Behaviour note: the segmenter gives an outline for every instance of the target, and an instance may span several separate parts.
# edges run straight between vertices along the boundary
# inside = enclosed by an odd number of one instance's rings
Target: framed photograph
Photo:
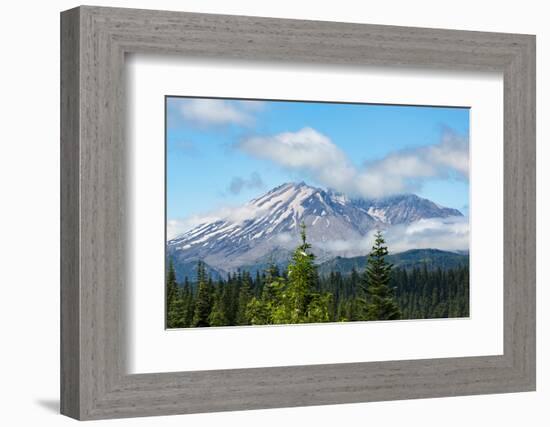
[[[535,390],[535,36],[82,6],[61,13],[61,250],[61,412],[81,420],[329,404]]]
[[[167,262],[166,304],[167,328],[234,326],[469,317],[469,108],[358,104],[325,102],[198,98],[166,96],[166,184]],[[197,176],[205,176],[199,186],[192,178]]]

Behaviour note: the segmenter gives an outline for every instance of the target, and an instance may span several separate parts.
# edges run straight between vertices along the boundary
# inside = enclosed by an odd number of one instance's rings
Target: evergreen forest
[[[291,324],[328,322],[469,317],[469,265],[461,265],[446,269],[428,269],[426,265],[412,268],[395,268],[387,260],[388,250],[381,231],[377,232],[372,249],[368,255],[363,269],[352,268],[351,275],[333,271],[322,275],[318,273],[313,249],[307,240],[305,224],[301,224],[301,242],[294,251],[287,268],[283,270],[273,264],[263,272],[257,272],[253,275],[246,271],[239,271],[230,274],[224,279],[213,280],[208,274],[202,260],[197,262],[197,280],[192,282],[186,276],[182,283],[177,282],[173,262],[169,258],[166,281],[166,328],[210,327],[248,325]]]

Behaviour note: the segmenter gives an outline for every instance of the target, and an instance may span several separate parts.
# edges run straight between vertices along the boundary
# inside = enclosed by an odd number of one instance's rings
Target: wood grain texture
[[[62,93],[61,99],[62,133],[61,147],[62,167],[62,368],[61,387],[62,413],[78,419],[93,419],[252,409],[535,390],[535,38],[527,35],[444,30],[142,10],[84,7],[62,12]],[[124,55],[130,53],[171,54],[193,57],[291,62],[296,65],[314,63],[337,66],[389,65],[399,67],[500,71],[504,76],[504,213],[504,355],[496,356],[420,360],[128,375],[125,366],[126,354],[125,295],[128,278],[126,251],[129,239],[125,213],[127,209],[125,118]]]
[[[79,166],[79,98],[80,94],[79,77],[79,14],[77,10],[67,11],[61,22],[61,78],[62,98],[60,115],[62,124],[60,129],[61,143],[60,151],[61,177],[61,200],[60,213],[61,243],[60,241],[61,255],[60,275],[61,279],[61,335],[60,343],[61,367],[60,372],[61,400],[61,412],[73,417],[78,417],[80,413],[80,384],[79,377],[80,369],[79,320],[80,316],[79,273]]]

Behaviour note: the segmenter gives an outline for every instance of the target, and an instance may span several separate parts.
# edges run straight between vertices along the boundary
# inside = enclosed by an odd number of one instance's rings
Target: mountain
[[[469,256],[466,254],[462,254],[434,249],[413,249],[403,252],[390,255],[385,259],[395,267],[409,270],[416,267],[422,268],[425,264],[428,270],[434,270],[438,268],[445,270],[469,264]],[[358,271],[364,271],[367,261],[367,256],[358,256],[349,258],[337,257],[322,263],[318,267],[318,271],[320,275],[327,275],[331,272],[339,272],[344,275],[349,274],[354,268]]]
[[[408,224],[422,219],[439,217],[462,216],[461,212],[455,209],[443,207],[427,199],[425,199],[413,194],[405,194],[376,199],[363,200],[359,199],[354,200],[354,204],[358,207],[365,209],[369,215],[384,223],[392,225],[399,224]]]
[[[197,260],[191,260],[189,261],[180,261],[174,263],[174,267],[176,275],[178,282],[182,283],[186,276],[191,282],[195,282],[197,279]],[[205,270],[208,276],[215,280],[222,278],[226,279],[227,272],[219,268],[215,268],[206,263],[205,264]]]
[[[167,242],[167,254],[173,258],[179,277],[200,259],[212,270],[222,274],[241,268],[272,263],[280,264],[288,262],[289,255],[299,242],[299,223],[304,222],[307,227],[308,239],[314,247],[318,262],[328,261],[338,255],[347,256],[345,242],[359,241],[374,229],[383,229],[396,224],[407,224],[423,218],[442,218],[462,215],[459,211],[441,206],[412,194],[369,200],[349,198],[342,194],[313,187],[303,183],[284,183],[217,220],[203,223]]]

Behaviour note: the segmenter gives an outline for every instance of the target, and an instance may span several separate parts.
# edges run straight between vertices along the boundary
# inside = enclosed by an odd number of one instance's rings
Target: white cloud
[[[423,146],[395,151],[380,159],[366,163],[360,168],[355,167],[343,151],[326,136],[314,129],[306,127],[296,132],[286,132],[271,136],[256,136],[245,139],[238,144],[238,148],[253,156],[270,160],[288,169],[301,171],[322,184],[352,196],[375,197],[418,190],[424,181],[431,178],[449,178],[468,179],[469,162],[468,139],[449,131],[444,132],[438,144]]]
[[[250,125],[255,120],[251,114],[259,107],[253,107],[242,102],[235,102],[218,99],[190,99],[182,102],[180,108],[181,115],[186,120],[202,126],[215,125],[226,125],[230,124],[245,125]]]
[[[286,245],[292,242],[293,244],[296,240],[296,235],[286,232],[281,232],[283,233],[278,233],[274,238],[276,242],[281,244]]]
[[[446,218],[438,218],[422,219],[413,223],[390,226],[383,231],[384,238],[391,253],[397,253],[412,249],[435,249],[453,251],[469,250],[469,222],[467,217],[448,217]],[[336,240],[324,242],[317,244],[324,250],[346,257],[364,255],[370,251],[374,243],[376,230],[372,230],[365,238],[353,240]]]
[[[386,243],[391,253],[397,253],[412,249],[435,249],[451,251],[460,251],[469,250],[469,217],[457,217],[423,219],[409,224],[392,225],[382,230]],[[266,209],[262,209],[251,205],[245,205],[240,207],[225,207],[204,215],[190,217],[183,220],[168,220],[167,225],[167,238],[171,239],[201,224],[213,222],[224,219],[240,223],[246,220],[258,217],[266,213]],[[364,238],[356,239],[321,241],[315,243],[315,247],[332,254],[347,257],[365,255],[370,251],[374,243],[376,230],[372,230]],[[285,245],[296,240],[296,236],[289,233],[281,233],[275,236],[275,241],[280,244]]]
[[[249,178],[244,178],[237,176],[233,177],[228,187],[228,189],[231,193],[236,195],[240,193],[243,189],[256,189],[263,188],[264,184],[262,178],[256,171],[250,174]]]
[[[392,192],[412,191],[418,188],[423,180],[431,178],[444,178],[455,177],[468,180],[469,162],[468,139],[460,136],[450,131],[445,131],[438,144],[422,146],[409,149],[398,150],[381,159],[366,163],[363,169],[359,174],[360,185],[367,187],[378,185],[383,188],[387,188]]]
[[[254,219],[263,215],[268,211],[268,207],[261,207],[251,204],[247,204],[240,206],[224,206],[202,214],[192,215],[182,219],[169,219],[167,222],[167,239],[169,240],[178,236],[202,224],[211,223],[221,220],[225,220],[232,223],[241,224],[245,221],[250,219]]]
[[[238,148],[247,153],[256,157],[269,159],[286,168],[304,171],[310,174],[320,181],[337,189],[345,185],[356,176],[355,169],[348,160],[345,154],[326,136],[311,128],[306,127],[296,132],[287,132],[268,137],[256,136],[245,139],[238,144]]]
[[[392,252],[400,252],[411,249],[426,249],[428,248],[453,251],[464,250],[469,250],[469,221],[468,217],[449,217],[447,218],[437,218],[423,219],[408,225],[400,225],[394,226],[388,229],[385,234],[385,238]]]
[[[174,238],[194,227],[192,223],[186,219],[169,219],[166,223],[166,233],[167,241]]]

